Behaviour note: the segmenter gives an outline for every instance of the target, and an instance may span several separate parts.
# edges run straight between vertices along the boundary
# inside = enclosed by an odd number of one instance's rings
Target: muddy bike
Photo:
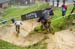
[[[49,20],[44,21],[46,22],[42,21],[41,24],[42,22],[41,29],[44,31],[45,30],[50,33],[54,34],[54,30],[52,26],[51,25],[51,21]]]

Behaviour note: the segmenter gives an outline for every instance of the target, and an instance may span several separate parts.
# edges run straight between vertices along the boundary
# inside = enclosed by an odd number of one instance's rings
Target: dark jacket
[[[49,13],[49,10],[44,10],[41,15],[41,16],[38,21],[39,22],[43,20],[46,21],[48,17]]]

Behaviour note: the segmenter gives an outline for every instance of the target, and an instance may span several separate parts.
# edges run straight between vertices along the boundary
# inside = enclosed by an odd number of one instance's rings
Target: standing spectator
[[[63,2],[64,5],[66,1],[66,0],[62,0]]]
[[[56,1],[52,0],[52,3],[54,7],[54,2]]]
[[[75,0],[73,1],[74,3],[74,9],[75,7]]]
[[[62,16],[65,16],[67,9],[67,7],[64,3],[62,6]]]
[[[57,7],[59,7],[59,0],[57,0]]]
[[[22,24],[22,22],[20,21],[16,21],[15,23],[17,35],[18,36],[20,32],[20,27]]]
[[[66,9],[67,12],[67,5],[64,4],[64,8]]]

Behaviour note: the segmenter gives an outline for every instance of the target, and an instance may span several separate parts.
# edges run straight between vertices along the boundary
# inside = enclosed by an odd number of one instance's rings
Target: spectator
[[[62,6],[62,16],[65,16],[67,9],[67,7],[64,3]]]
[[[18,36],[20,32],[20,27],[22,24],[22,22],[20,21],[16,21],[15,23],[17,35]]]
[[[73,1],[74,3],[74,9],[75,7],[75,0]]]
[[[64,3],[64,7],[67,11],[67,7]]]
[[[60,0],[57,0],[57,7],[59,7],[59,4]]]

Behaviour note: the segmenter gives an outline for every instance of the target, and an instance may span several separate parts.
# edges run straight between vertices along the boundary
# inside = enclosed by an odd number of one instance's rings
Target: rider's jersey
[[[17,21],[16,20],[15,25],[21,25],[23,23],[21,21]]]
[[[46,10],[42,12],[42,19],[47,19],[49,16],[49,10]]]

